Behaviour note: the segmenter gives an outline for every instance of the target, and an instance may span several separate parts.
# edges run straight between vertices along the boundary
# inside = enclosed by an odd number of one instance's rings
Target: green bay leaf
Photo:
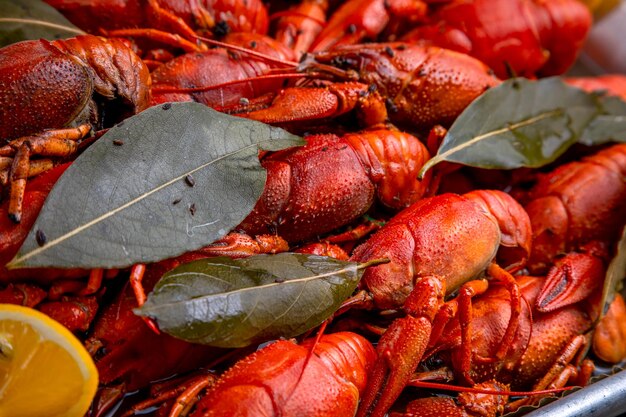
[[[237,260],[223,257],[202,259],[182,265],[165,274],[142,307],[135,310],[136,314],[151,318],[157,322],[159,329],[173,336],[190,342],[206,344],[219,347],[241,347],[283,337],[295,337],[318,325],[331,316],[354,290],[360,278],[363,265],[321,256],[287,253],[272,255],[259,255]]]
[[[258,150],[276,150],[303,144],[303,140],[283,130],[258,122],[223,114],[197,103],[170,103],[150,108],[112,128],[85,151],[66,171],[50,193],[39,216],[21,248],[7,267],[116,268],[168,258],[202,247],[225,235],[249,214],[263,191],[267,174],[258,161]],[[36,237],[38,232],[46,235],[46,243],[40,247]]]
[[[70,22],[58,11],[41,0],[0,0],[0,47],[25,40],[44,39],[51,40],[62,39],[76,36],[86,33]]]
[[[420,178],[429,169],[438,163],[446,161],[483,168],[508,169],[523,167],[540,167],[554,160],[580,139],[583,132],[600,112],[600,106],[597,95],[585,92],[577,88],[566,85],[556,76],[535,81],[519,78],[507,80],[500,85],[487,91],[466,108],[450,128],[436,156],[426,163],[420,173]]]
[[[599,101],[601,108],[600,114],[595,117],[589,124],[583,132],[579,141],[581,143],[588,146],[599,145],[610,142],[626,142],[626,102],[617,97],[608,97],[602,97]]]
[[[616,293],[622,290],[623,286],[623,282],[626,277],[626,226],[622,231],[620,240],[617,245],[617,250],[615,255],[610,262],[608,266],[604,283],[601,304],[603,308],[601,312],[601,318],[605,314],[614,298]]]

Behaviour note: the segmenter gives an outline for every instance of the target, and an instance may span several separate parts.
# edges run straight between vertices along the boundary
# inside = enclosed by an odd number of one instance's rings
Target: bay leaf
[[[624,227],[620,240],[617,246],[617,250],[615,255],[608,266],[603,288],[601,303],[603,307],[601,314],[601,318],[606,313],[616,293],[622,290],[623,282],[626,277],[626,227]]]
[[[421,179],[426,171],[438,163],[445,161],[483,168],[508,169],[523,167],[539,167],[552,162],[580,138],[583,132],[600,111],[598,96],[565,84],[557,76],[534,81],[521,78],[510,79],[484,93],[467,107],[452,125],[443,141],[437,154],[426,163],[418,175]]]
[[[267,174],[258,161],[258,150],[276,150],[305,143],[302,139],[283,130],[262,123],[220,113],[198,103],[169,103],[150,108],[115,126],[88,148],[66,171],[53,188],[23,245],[7,267],[116,268],[168,258],[205,246],[226,234],[249,214],[263,191]],[[38,233],[46,235],[46,243],[40,247],[36,237]]]
[[[600,101],[601,109],[601,113],[594,118],[583,132],[579,141],[581,143],[588,146],[599,145],[610,142],[626,142],[626,102],[616,97],[603,97]]]
[[[361,273],[357,263],[319,256],[291,253],[283,253],[274,255],[259,255],[237,260],[224,257],[203,259],[184,264],[165,274],[148,297],[146,303],[134,311],[138,315],[151,318],[156,321],[160,330],[183,340],[220,347],[242,347],[282,337],[295,337],[320,324],[337,310],[343,301],[352,294],[360,278]]]
[[[46,3],[40,0],[0,0],[0,47],[25,40],[41,39],[54,40],[77,36],[86,33],[74,25],[55,9]]]

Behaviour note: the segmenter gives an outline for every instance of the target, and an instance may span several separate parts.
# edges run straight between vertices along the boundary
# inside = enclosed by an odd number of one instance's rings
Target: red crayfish
[[[268,19],[267,10],[260,0],[248,0],[244,2],[237,0],[204,0],[200,1],[166,0],[121,0],[113,3],[104,0],[86,1],[58,0],[45,0],[48,4],[60,11],[73,23],[82,29],[95,34],[100,34],[99,29],[113,30],[120,29],[151,29],[168,34],[175,34],[195,44],[195,35],[210,36],[218,36],[231,32],[249,32],[266,33],[268,28]]]
[[[592,17],[588,9],[578,0],[543,1],[531,0],[431,0],[415,1],[351,0],[342,4],[329,19],[324,28],[311,44],[310,52],[319,52],[346,45],[359,43],[364,40],[377,41],[389,39],[433,45],[462,52],[478,58],[494,70],[499,77],[504,78],[513,74],[523,76],[563,74],[573,63],[591,27]],[[414,29],[407,33],[403,34],[406,29]]]
[[[507,347],[505,356],[496,361],[492,360],[507,329],[511,310],[510,292],[506,289],[495,285],[472,301],[472,318],[469,324],[472,341],[468,344],[461,340],[463,327],[458,316],[448,323],[440,339],[430,345],[428,356],[434,353],[451,365],[458,382],[471,386],[478,382],[485,382],[494,378],[516,389],[531,389],[535,391],[565,386],[569,378],[575,379],[574,385],[585,385],[594,366],[588,361],[584,362],[581,374],[575,367],[580,364],[590,342],[589,333],[599,313],[600,292],[606,268],[603,261],[592,253],[571,253],[556,261],[545,278],[539,277],[520,276],[516,278],[523,300],[519,323],[511,344]],[[513,408],[528,400],[520,400]]]
[[[617,144],[577,161],[561,165],[551,172],[540,176],[538,182],[529,192],[529,202],[524,206],[531,220],[533,231],[533,249],[528,265],[531,271],[545,271],[557,254],[563,254],[581,247],[586,243],[595,240],[612,244],[616,240],[626,220],[623,215],[626,210],[626,184],[624,180],[626,173],[626,144]]]
[[[562,74],[573,64],[591,27],[592,17],[586,6],[577,0],[540,1],[534,0],[456,0],[444,5],[428,16],[426,24],[416,28],[401,39],[408,41],[413,41],[436,45],[466,53],[478,58],[494,70],[498,76],[503,78],[512,75],[533,77],[537,74],[542,76]]]
[[[449,126],[472,101],[503,78],[516,74],[531,77],[560,73],[570,66],[592,22],[588,11],[575,0],[436,0],[414,1],[353,0],[343,3],[309,0],[276,14],[278,41],[267,38],[268,12],[260,0],[138,0],[102,1],[46,0],[86,31],[134,40],[87,35],[63,41],[29,41],[5,47],[0,54],[0,133],[8,142],[0,151],[0,183],[10,185],[11,198],[0,206],[0,300],[34,306],[82,335],[99,371],[101,386],[90,416],[104,416],[129,392],[144,389],[155,381],[206,367],[212,370],[142,404],[166,400],[171,417],[251,415],[315,416],[348,415],[384,417],[406,387],[440,374],[431,364],[449,366],[456,382],[476,392],[459,395],[458,404],[449,399],[422,398],[410,403],[405,415],[496,415],[531,401],[508,402],[509,388],[534,390],[587,382],[593,365],[583,358],[591,344],[602,360],[619,362],[626,354],[626,346],[620,333],[626,307],[619,296],[594,334],[607,255],[600,252],[616,243],[626,209],[626,144],[616,145],[538,176],[536,184],[517,201],[507,193],[487,189],[436,195],[438,181],[429,174],[418,182],[417,173],[430,156],[419,138],[438,123]],[[119,272],[130,280],[103,281],[118,272],[55,269],[7,270],[4,265],[13,257],[33,224],[44,199],[67,165],[54,166],[73,157],[90,141],[82,141],[93,130],[104,129],[158,102],[195,100],[225,112],[305,133],[305,146],[259,155],[268,174],[265,190],[253,210],[226,238],[183,256]],[[366,269],[356,294],[341,306],[351,317],[374,317],[387,325],[375,348],[364,337],[348,332],[332,333],[298,343],[282,340],[265,345],[217,378],[213,366],[226,352],[152,332],[132,310],[145,295],[139,281],[149,290],[164,273],[182,263],[211,255],[246,256],[254,253],[293,250],[349,258],[343,249],[318,241],[370,212],[394,218],[354,250],[349,259],[358,263],[386,257],[389,263]],[[188,52],[176,58],[170,49],[160,57],[153,45],[158,43]],[[221,38],[227,45],[208,49],[203,37]],[[525,268],[548,277],[512,276]],[[595,91],[595,84],[570,81]],[[390,123],[419,135],[402,132]],[[365,39],[382,43],[358,44]]]
[[[54,163],[48,159],[40,160],[31,167],[30,160],[31,155],[64,158],[74,155],[78,150],[77,140],[86,136],[92,128],[108,127],[128,116],[139,112],[147,107],[150,99],[151,78],[146,66],[122,41],[88,35],[51,42],[43,40],[22,42],[10,45],[0,50],[0,137],[10,141],[0,149],[0,184],[10,183],[11,203],[8,214],[16,223],[21,220],[23,195],[27,178],[50,168]],[[41,132],[47,129],[64,129]]]
[[[200,400],[191,416],[256,416],[260,415],[294,417],[349,416],[356,412],[360,396],[367,383],[367,375],[375,358],[374,348],[364,337],[349,332],[341,332],[321,336],[320,340],[308,339],[298,345],[291,341],[276,341],[240,361],[222,375]],[[179,396],[179,402],[188,403],[189,393]],[[170,416],[179,416],[179,410],[173,409]],[[196,396],[196,390],[191,390],[192,395]]]
[[[426,47],[404,43],[352,45],[307,56],[297,67],[296,77],[320,80],[328,79],[346,83],[335,86],[322,82],[322,88],[287,88],[278,92],[257,97],[246,97],[242,104],[233,106],[222,106],[220,97],[215,101],[203,102],[222,111],[274,124],[312,120],[334,117],[355,109],[366,115],[362,124],[371,125],[387,119],[399,126],[409,126],[414,130],[428,130],[436,124],[450,124],[472,101],[489,88],[499,84],[499,80],[493,76],[489,68],[479,61],[466,55],[436,47]],[[215,90],[229,92],[235,85],[245,82],[254,83],[271,81],[283,73],[286,78],[295,75],[285,70],[273,70],[271,76],[259,76],[247,80],[239,78],[238,73],[225,83],[185,89],[189,82],[185,77],[178,79],[175,87],[169,80],[166,86],[154,85],[157,91],[186,94]],[[373,99],[366,101],[366,106],[358,97],[381,96],[379,105]]]
[[[464,307],[462,319],[465,323],[469,320],[469,300],[473,294],[486,291],[487,281],[477,279],[485,273],[504,283],[511,294],[511,315],[506,333],[502,340],[502,346],[509,346],[518,325],[521,302],[519,293],[513,277],[493,261],[498,256],[500,262],[513,271],[523,266],[530,250],[530,225],[527,214],[518,203],[505,193],[494,191],[475,191],[462,196],[446,194],[421,200],[397,215],[356,250],[350,259],[360,262],[376,258],[389,258],[390,263],[374,267],[365,271],[360,285],[371,294],[365,297],[367,305],[381,309],[402,308],[408,316],[395,320],[381,338],[377,347],[378,357],[357,416],[383,416],[402,391],[423,355],[432,333],[439,334],[445,312],[442,308],[444,296],[459,289],[459,303]],[[497,358],[505,352],[496,352]],[[469,334],[465,333],[464,340],[468,340]]]
[[[583,89],[587,91],[593,91],[619,97],[624,100],[626,100],[626,76],[621,74],[609,74],[605,75],[592,77],[568,77],[563,79],[569,84]]]
[[[254,97],[278,90],[282,84],[282,80],[271,79],[263,82],[244,82],[249,78],[253,78],[263,74],[271,68],[271,63],[267,61],[267,57],[290,61],[293,57],[291,51],[272,39],[261,35],[250,33],[236,33],[227,36],[224,40],[227,44],[248,48],[252,51],[264,54],[264,59],[248,56],[221,48],[214,48],[206,51],[183,54],[157,67],[151,74],[154,84],[152,105],[172,101],[196,101],[214,107],[222,107],[238,104],[242,97]],[[192,87],[213,85],[236,81],[241,79],[242,82],[217,90],[199,91],[195,92]],[[192,91],[184,92],[188,88],[192,88]],[[220,72],[214,69],[220,67]]]

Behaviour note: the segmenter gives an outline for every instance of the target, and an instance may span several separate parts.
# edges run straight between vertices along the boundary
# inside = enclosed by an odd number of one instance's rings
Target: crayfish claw
[[[548,273],[546,277],[546,281],[537,298],[536,305],[537,310],[541,312],[548,312],[556,310],[575,303],[586,298],[601,285],[604,279],[605,269],[603,262],[600,258],[586,253],[571,253],[558,260]]]

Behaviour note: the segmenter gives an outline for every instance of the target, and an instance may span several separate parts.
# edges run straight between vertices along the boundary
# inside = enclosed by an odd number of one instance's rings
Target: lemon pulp
[[[82,417],[87,411],[97,388],[98,380],[97,371],[92,359],[79,340],[68,330],[60,324],[37,310],[8,304],[0,304],[0,417],[46,416]]]

